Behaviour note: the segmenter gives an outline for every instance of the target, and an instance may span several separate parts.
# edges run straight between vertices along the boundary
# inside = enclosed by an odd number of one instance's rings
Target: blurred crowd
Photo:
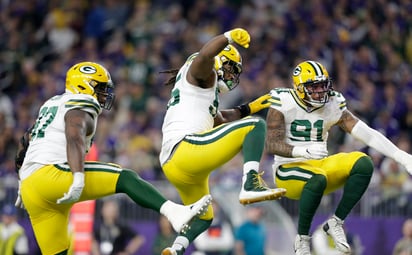
[[[23,132],[31,126],[41,104],[50,96],[64,92],[66,69],[78,61],[100,62],[110,70],[116,87],[116,101],[113,109],[100,118],[93,148],[97,158],[118,163],[127,168],[135,169],[142,177],[151,180],[164,180],[158,161],[161,139],[161,126],[171,87],[162,85],[169,77],[160,71],[178,68],[190,54],[198,50],[211,37],[236,27],[241,27],[250,31],[251,39],[250,49],[239,49],[243,58],[243,70],[240,87],[221,98],[220,107],[229,107],[252,100],[276,87],[290,87],[290,71],[297,63],[307,59],[318,60],[329,70],[335,89],[343,93],[351,111],[406,150],[412,153],[412,23],[412,3],[408,0],[376,1],[352,0],[255,0],[245,1],[239,0],[181,1],[157,0],[1,0],[0,5],[0,199],[6,202],[14,201],[17,182],[14,165],[16,145]],[[411,177],[397,165],[389,163],[376,152],[370,152],[374,158],[377,170],[373,185],[386,185],[395,183],[393,189],[399,191],[410,190]],[[240,180],[241,159],[237,158],[211,177],[212,181],[230,184]],[[357,143],[337,130],[331,133],[330,152],[361,149]],[[268,154],[263,165],[270,181],[272,157]],[[388,174],[392,181],[385,180]]]

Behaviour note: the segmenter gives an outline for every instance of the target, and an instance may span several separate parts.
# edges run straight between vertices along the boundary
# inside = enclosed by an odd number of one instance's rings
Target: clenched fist
[[[250,41],[250,37],[249,33],[245,30],[241,28],[235,28],[235,29],[225,32],[224,35],[228,40],[228,41],[230,44],[235,43],[245,48],[248,48],[249,46]]]

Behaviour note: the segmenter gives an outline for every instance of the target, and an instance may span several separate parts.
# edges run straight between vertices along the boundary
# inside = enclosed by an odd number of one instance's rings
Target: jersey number
[[[40,138],[44,137],[44,132],[48,125],[52,122],[56,115],[58,107],[56,106],[52,106],[54,107],[45,107],[40,110],[40,113],[38,119],[37,119],[32,131],[31,134],[32,139]]]
[[[167,105],[167,109],[170,107],[175,105],[179,103],[180,101],[180,91],[178,88],[174,88],[171,92],[171,97],[168,102]],[[219,104],[218,97],[218,91],[216,88],[215,94],[215,98],[212,105],[209,106],[209,113],[214,117],[215,117],[217,113],[217,109]]]
[[[319,142],[323,141],[322,137],[323,131],[323,120],[318,120],[312,124],[309,120],[294,120],[291,124],[291,133],[293,137],[291,140],[296,141],[311,141],[311,137],[312,129],[316,129],[316,136],[315,141]]]

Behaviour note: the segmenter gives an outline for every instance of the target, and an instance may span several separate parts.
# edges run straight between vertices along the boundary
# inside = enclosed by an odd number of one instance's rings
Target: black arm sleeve
[[[29,146],[30,136],[31,130],[32,132],[33,127],[30,128],[30,129],[26,131],[20,139],[18,146],[17,152],[15,158],[15,165],[17,174],[24,160],[28,146]]]

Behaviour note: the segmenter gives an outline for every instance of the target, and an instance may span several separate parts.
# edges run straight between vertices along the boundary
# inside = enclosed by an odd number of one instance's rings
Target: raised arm
[[[229,43],[231,44],[235,43],[243,47],[248,48],[250,41],[250,36],[246,30],[240,28],[236,28],[225,33],[217,36],[213,38],[204,45],[199,52],[199,53],[192,63],[187,76],[187,80],[192,84],[196,85],[203,88],[209,88],[214,86],[214,81],[216,74],[214,67],[215,63],[215,56],[225,48]]]

